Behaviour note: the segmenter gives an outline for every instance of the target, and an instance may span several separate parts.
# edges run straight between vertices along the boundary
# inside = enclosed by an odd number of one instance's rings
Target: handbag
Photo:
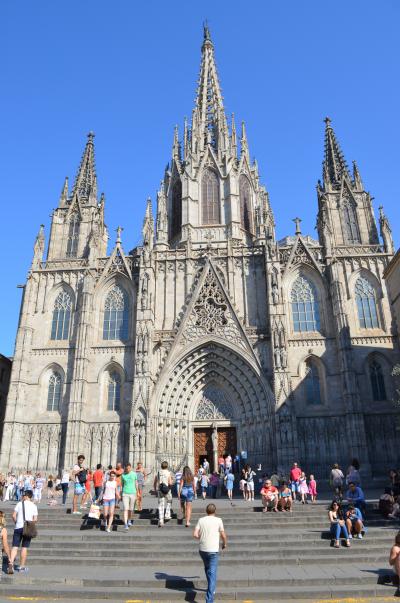
[[[23,533],[22,531],[23,536],[27,538],[32,538],[30,539],[37,537],[37,529],[36,522],[32,521],[27,521],[25,518],[25,512],[24,501],[22,501],[23,519],[24,522],[23,527]]]
[[[94,519],[99,520],[100,518],[100,506],[96,504],[92,503],[89,510],[88,517]]]

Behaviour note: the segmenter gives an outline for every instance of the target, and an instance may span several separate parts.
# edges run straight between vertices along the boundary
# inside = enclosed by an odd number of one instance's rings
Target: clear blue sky
[[[42,221],[48,235],[51,210],[56,206],[65,175],[75,176],[88,130],[95,130],[97,172],[100,189],[106,194],[106,220],[113,240],[118,223],[124,227],[123,241],[126,251],[138,243],[146,197],[155,195],[171,152],[174,123],[182,124],[185,115],[191,115],[199,67],[203,19],[209,20],[227,113],[235,112],[238,121],[246,120],[251,155],[258,159],[261,179],[269,191],[279,238],[295,230],[291,219],[300,213],[304,233],[314,234],[317,203],[315,185],[320,176],[323,153],[323,117],[330,116],[348,162],[357,159],[366,188],[376,197],[375,206],[383,203],[398,243],[400,186],[399,119],[400,3],[396,0],[273,1],[257,0],[247,3],[236,0],[190,1],[78,0],[2,1],[0,7],[0,55],[1,59],[0,130],[1,201],[0,234],[1,256],[0,353],[12,355],[21,294],[15,285],[24,283],[31,259],[34,238]]]

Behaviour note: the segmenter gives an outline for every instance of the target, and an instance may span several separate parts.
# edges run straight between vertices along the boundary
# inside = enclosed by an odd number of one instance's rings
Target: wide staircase
[[[185,527],[176,515],[161,529],[156,526],[156,499],[148,497],[145,501],[146,510],[135,516],[134,527],[126,532],[117,512],[113,533],[105,533],[97,521],[70,514],[70,509],[39,506],[39,537],[32,542],[28,558],[29,574],[2,575],[0,601],[7,601],[17,597],[72,600],[151,601],[204,601],[206,584],[197,544],[193,537],[193,529],[198,517],[204,514],[205,504],[201,499],[194,502],[191,530]],[[228,537],[228,549],[221,554],[216,600],[233,601],[287,601],[295,599],[316,600],[346,597],[370,597],[372,601],[390,600],[396,589],[392,584],[380,585],[380,575],[391,573],[388,567],[389,550],[399,526],[397,521],[384,521],[370,503],[367,522],[368,532],[363,540],[352,540],[351,548],[332,549],[327,528],[327,504],[307,505],[296,504],[293,513],[262,513],[260,502],[252,503],[236,499],[233,506],[217,499],[218,513],[223,519]],[[13,505],[4,502],[0,507],[6,512],[10,538],[12,534],[11,517]],[[174,499],[174,512],[178,503]]]

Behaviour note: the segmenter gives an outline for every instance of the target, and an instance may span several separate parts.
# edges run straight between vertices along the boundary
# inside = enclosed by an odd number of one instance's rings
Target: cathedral
[[[263,470],[287,470],[295,459],[306,470],[324,479],[334,461],[346,467],[350,459],[357,456],[365,474],[376,475],[400,463],[391,372],[400,355],[383,273],[394,252],[389,221],[380,207],[379,238],[370,194],[366,191],[356,163],[348,168],[330,119],[326,118],[322,179],[317,182],[317,239],[301,233],[301,220],[295,219],[295,234],[276,240],[273,204],[260,181],[257,164],[251,161],[245,125],[237,132],[234,119],[227,125],[210,32],[205,26],[197,93],[190,123],[185,122],[181,136],[175,129],[171,158],[158,191],[154,217],[152,201],[148,199],[143,222],[142,244],[130,251],[125,248],[119,227],[109,255],[104,195],[97,192],[93,132],[89,134],[73,187],[66,178],[57,207],[53,212],[46,256],[44,228],[40,227],[23,296],[1,446],[0,470],[25,468],[50,472],[72,467],[78,453],[84,453],[88,466],[138,460],[151,470],[165,459],[176,470],[186,464],[196,469],[206,456],[214,468],[221,454],[240,455],[243,461],[262,465]]]

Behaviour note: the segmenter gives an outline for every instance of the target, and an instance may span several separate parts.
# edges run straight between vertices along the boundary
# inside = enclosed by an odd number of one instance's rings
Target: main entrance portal
[[[217,459],[225,454],[230,454],[233,459],[237,452],[237,448],[236,427],[218,427],[215,425],[209,428],[194,428],[194,466],[196,473],[206,457],[210,465],[210,471],[218,470],[217,463]]]

